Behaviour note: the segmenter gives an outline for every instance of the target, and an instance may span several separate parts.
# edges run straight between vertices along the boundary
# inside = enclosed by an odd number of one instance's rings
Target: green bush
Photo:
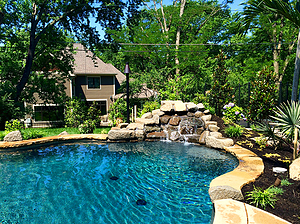
[[[160,103],[156,101],[147,101],[143,104],[143,108],[140,114],[140,116],[141,116],[146,113],[148,112],[152,112],[153,110],[161,108],[160,107]]]
[[[252,87],[253,89],[250,96],[250,101],[247,109],[248,113],[247,118],[252,121],[261,121],[268,118],[269,116],[273,114],[277,101],[277,95],[276,74],[268,68],[264,68],[263,70],[258,73],[255,79],[252,83]]]
[[[0,141],[3,141],[6,134],[4,133],[6,132],[0,131]]]
[[[32,128],[27,128],[29,129],[25,129],[21,131],[23,139],[25,140],[39,138],[43,137],[43,133],[39,130]]]
[[[80,134],[84,134],[93,133],[94,129],[96,128],[95,121],[89,120],[84,121],[82,124],[81,123],[78,127]]]
[[[92,105],[88,108],[87,113],[87,117],[86,115],[87,120],[93,120],[98,127],[100,126],[101,118],[101,111],[97,108],[97,104],[95,100]]]
[[[19,130],[24,129],[24,124],[18,120],[12,120],[14,121],[9,122],[11,121],[6,121],[5,125],[5,129],[6,133],[9,133],[10,132]]]
[[[215,111],[218,116],[221,116],[221,110],[223,105],[231,100],[233,96],[233,90],[228,81],[228,77],[230,73],[230,71],[226,69],[225,65],[225,61],[226,57],[222,51],[217,57],[217,63],[215,71],[213,74],[213,83],[214,83],[210,92],[210,105],[214,106],[215,107]]]
[[[243,133],[243,128],[241,126],[237,125],[234,126],[230,125],[229,127],[225,128],[225,133],[230,137],[240,137]]]
[[[74,98],[67,102],[65,110],[65,123],[66,127],[73,127],[77,128],[82,122],[85,118],[85,114],[86,108],[85,104],[81,100],[77,98]]]
[[[248,193],[247,194],[249,200],[251,200],[250,204],[254,204],[256,207],[261,206],[264,210],[268,204],[270,206],[273,208],[275,207],[275,204],[278,199],[276,198],[276,194],[270,190],[271,187],[265,190],[260,189],[262,188],[256,188],[254,185],[254,190]]]
[[[109,119],[114,123],[112,124],[116,125],[116,120],[118,119],[122,119],[124,121],[127,116],[127,107],[126,100],[123,98],[118,98],[114,103],[110,105],[109,112]]]
[[[244,114],[243,113],[243,108],[241,107],[236,106],[234,103],[228,103],[230,104],[226,104],[223,108],[223,117],[227,120],[232,122],[233,123],[238,123],[240,119],[242,119],[247,120]]]

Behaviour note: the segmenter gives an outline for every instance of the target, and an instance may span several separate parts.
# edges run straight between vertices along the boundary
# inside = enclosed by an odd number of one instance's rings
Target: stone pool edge
[[[263,223],[281,224],[290,223],[271,214],[242,202],[237,201],[235,200],[240,200],[244,197],[241,192],[241,188],[248,183],[253,181],[263,173],[264,166],[261,158],[260,158],[254,153],[237,145],[230,147],[224,147],[224,150],[234,155],[239,161],[239,166],[232,171],[216,178],[210,183],[209,194],[214,205],[214,214],[212,220],[213,224],[221,224],[232,223],[233,219],[235,224],[246,224],[250,220],[256,220],[255,217],[262,217]],[[0,142],[0,152],[10,148],[18,148],[32,146],[38,146],[42,144],[62,141],[83,140],[96,140],[106,142],[108,138],[108,134],[72,134],[68,135],[62,135],[12,142]],[[271,222],[265,222],[269,220]],[[254,223],[260,223],[259,221]]]

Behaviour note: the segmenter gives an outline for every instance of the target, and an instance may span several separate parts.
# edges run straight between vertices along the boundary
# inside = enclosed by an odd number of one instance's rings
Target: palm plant
[[[286,104],[284,103],[279,107],[277,107],[278,111],[275,111],[276,116],[270,116],[278,122],[274,124],[276,124],[284,135],[291,140],[293,136],[293,140],[294,145],[293,154],[293,158],[294,160],[297,156],[298,142],[298,134],[300,127],[300,105],[298,102],[292,101],[291,103],[287,102]]]
[[[287,0],[248,0],[245,4],[244,2],[245,8],[243,13],[242,22],[242,27],[243,32],[247,31],[253,19],[257,16],[262,13],[275,13],[281,15],[290,20],[298,29],[300,26],[300,5],[299,0],[290,2]],[[296,102],[297,96],[297,92],[299,80],[300,62],[300,30],[299,29],[298,36],[295,65],[293,81],[292,93],[291,100]]]

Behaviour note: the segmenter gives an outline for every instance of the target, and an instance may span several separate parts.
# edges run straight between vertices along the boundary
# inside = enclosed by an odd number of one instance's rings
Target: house
[[[113,66],[114,65],[104,63],[100,58],[93,56],[93,53],[85,48],[82,44],[74,44],[74,48],[77,52],[74,56],[74,68],[69,80],[66,80],[65,86],[67,95],[72,98],[77,97],[91,105],[95,100],[102,114],[107,114],[110,105],[121,83],[126,79],[125,75]],[[58,119],[50,114],[59,114],[59,110],[62,110],[56,105],[45,105],[42,101],[38,101],[37,104],[32,105],[34,116],[33,115],[34,126],[48,126],[56,121]]]

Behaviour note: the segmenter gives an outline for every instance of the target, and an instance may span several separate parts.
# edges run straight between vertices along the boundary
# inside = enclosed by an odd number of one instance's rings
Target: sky
[[[242,3],[246,1],[247,0],[233,0],[233,3],[231,4],[229,4],[229,6],[234,14],[235,11],[242,11],[243,7],[243,6],[239,5]],[[101,27],[100,27],[96,24],[94,23],[94,19],[91,19],[92,25],[95,24],[96,27],[102,38],[104,36],[104,32],[102,31]],[[163,0],[163,4],[172,4],[173,0]],[[219,3],[222,4],[224,3],[224,0],[218,0]]]

